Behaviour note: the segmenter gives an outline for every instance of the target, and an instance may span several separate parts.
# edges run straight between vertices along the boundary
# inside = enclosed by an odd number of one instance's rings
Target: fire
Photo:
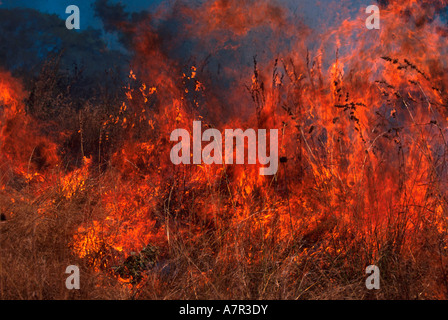
[[[243,263],[249,267],[275,258],[281,263],[298,263],[313,258],[325,268],[324,256],[342,257],[341,267],[347,267],[354,252],[365,265],[383,260],[386,250],[399,250],[403,256],[411,255],[428,229],[434,228],[437,237],[444,238],[447,233],[446,215],[447,175],[446,161],[447,93],[446,28],[434,17],[435,11],[447,5],[445,1],[396,1],[381,9],[381,30],[367,30],[362,24],[362,12],[354,18],[349,18],[321,33],[293,22],[287,8],[267,1],[206,1],[197,8],[182,7],[177,14],[187,21],[181,34],[197,41],[199,47],[225,60],[243,54],[242,45],[262,34],[265,48],[276,56],[250,57],[250,63],[218,65],[223,75],[217,82],[201,64],[182,65],[159,47],[160,37],[156,29],[144,24],[136,26],[133,42],[136,54],[126,89],[126,97],[116,114],[108,114],[102,126],[102,142],[109,141],[109,134],[116,129],[121,133],[105,168],[86,156],[77,168],[65,171],[58,141],[41,133],[39,122],[25,112],[23,100],[26,94],[17,81],[8,74],[0,73],[0,184],[7,187],[6,175],[19,177],[32,186],[29,192],[37,197],[45,190],[58,190],[58,197],[41,203],[43,214],[63,203],[78,203],[84,221],[76,226],[71,247],[74,255],[86,260],[95,271],[111,275],[123,282],[139,281],[148,270],[139,263],[154,246],[161,261],[169,259],[182,246],[200,246],[210,257],[228,266]],[[259,176],[257,164],[173,164],[170,160],[170,133],[177,128],[190,128],[193,121],[201,121],[205,129],[249,128],[278,130],[279,154],[278,172],[272,176]],[[212,271],[198,268],[190,270],[205,288],[209,284]],[[95,198],[92,207],[82,204],[88,194]],[[130,276],[130,262],[140,266]]]

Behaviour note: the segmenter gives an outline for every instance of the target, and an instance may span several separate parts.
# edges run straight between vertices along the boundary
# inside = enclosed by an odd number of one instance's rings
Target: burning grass
[[[81,109],[65,104],[62,112],[54,112],[55,98],[45,90],[36,90],[55,82],[46,72],[29,100],[19,82],[6,73],[0,74],[0,208],[7,220],[1,222],[0,298],[7,299],[303,299],[443,299],[447,297],[446,144],[447,103],[444,49],[439,44],[446,40],[434,20],[417,31],[407,29],[408,22],[395,18],[396,11],[410,9],[401,3],[402,7],[390,7],[383,16],[389,23],[379,35],[382,44],[365,51],[366,35],[349,54],[338,51],[326,69],[323,52],[340,45],[336,30],[329,31],[325,42],[313,57],[301,38],[294,42],[295,50],[262,64],[255,57],[252,69],[240,70],[244,84],[228,89],[229,102],[220,101],[208,73],[195,65],[181,66],[158,47],[159,36],[145,25],[137,27],[134,41],[136,73],[131,72],[122,98],[83,102]],[[279,129],[280,166],[276,176],[259,176],[257,165],[173,165],[170,161],[170,133],[177,128],[190,128],[195,119],[210,128]],[[82,269],[81,290],[72,293],[65,289],[65,268],[74,263]],[[374,264],[381,269],[381,290],[373,292],[365,290],[365,267]],[[186,29],[209,40],[230,16],[226,13],[216,21],[206,20],[210,33],[195,24]],[[234,23],[234,38],[247,36],[245,23],[262,23],[255,15]],[[229,111],[237,98],[249,106],[236,115]],[[284,20],[284,11],[260,5]],[[354,21],[345,21],[343,27],[359,33]],[[270,28],[288,28],[285,21],[272,24]],[[416,43],[415,38],[429,37],[427,43]],[[210,10],[219,10],[220,0]]]

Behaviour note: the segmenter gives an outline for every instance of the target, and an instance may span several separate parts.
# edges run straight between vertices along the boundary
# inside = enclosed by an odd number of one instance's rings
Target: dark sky
[[[24,7],[37,9],[43,12],[59,14],[58,15],[65,19],[68,15],[65,12],[66,7],[70,5],[76,5],[80,8],[81,14],[81,29],[91,26],[97,28],[101,28],[101,23],[98,18],[94,17],[92,5],[96,0],[0,0],[0,7]],[[318,22],[320,18],[326,20],[331,17],[328,12],[327,5],[333,2],[337,3],[339,0],[275,0],[288,8],[303,20],[305,23],[314,28],[319,26]],[[138,11],[155,9],[161,2],[170,3],[175,0],[111,0],[112,4],[120,2],[126,5],[126,11]],[[378,0],[349,0],[350,6],[355,13],[358,13],[370,4],[376,4]],[[333,18],[341,18],[338,12],[334,12]]]
[[[70,5],[76,5],[80,8],[81,16],[81,29],[91,26],[98,28],[102,27],[100,21],[96,18],[94,16],[92,5],[95,1],[93,0],[0,0],[0,8],[10,8],[14,7],[33,8],[43,12],[54,13],[64,18],[68,16],[65,12],[66,7]],[[145,9],[149,9],[157,7],[163,0],[134,0],[124,1],[112,0],[113,3],[121,2],[126,5],[127,11],[139,11]]]

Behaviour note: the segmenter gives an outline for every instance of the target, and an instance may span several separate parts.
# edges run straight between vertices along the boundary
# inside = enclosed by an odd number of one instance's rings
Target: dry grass
[[[362,257],[367,251],[360,239],[334,245],[337,249],[348,248],[342,255],[325,252],[319,242],[324,238],[319,234],[315,235],[317,241],[313,246],[309,246],[304,236],[287,242],[290,247],[279,247],[268,238],[257,245],[264,249],[258,259],[248,259],[250,251],[260,252],[251,247],[255,243],[247,238],[253,221],[223,230],[233,235],[230,242],[220,243],[221,234],[208,230],[190,235],[173,229],[169,247],[164,250],[163,257],[153,269],[146,272],[144,280],[136,286],[123,285],[109,272],[101,271],[95,272],[87,262],[73,254],[70,246],[77,226],[89,219],[82,211],[82,207],[88,206],[94,212],[94,205],[88,201],[61,203],[57,211],[39,214],[39,199],[28,199],[21,194],[11,207],[11,197],[0,197],[1,207],[9,206],[9,212],[15,213],[0,224],[1,239],[0,299],[438,299],[446,296],[443,271],[442,256],[436,256],[442,240],[428,230],[417,236],[422,246],[404,245],[399,248],[389,247],[383,243],[378,244],[382,249],[379,264],[382,274],[381,291],[369,291],[365,289],[364,267],[367,261]],[[68,291],[65,287],[65,268],[72,263],[81,267],[81,290]],[[327,232],[321,228],[315,232]]]
[[[0,299],[316,299],[442,299],[447,297],[448,287],[446,271],[446,222],[435,214],[438,207],[445,203],[438,178],[433,175],[431,167],[420,172],[433,178],[425,188],[425,195],[417,200],[413,198],[413,186],[419,182],[415,176],[402,173],[411,167],[405,161],[390,165],[386,160],[366,162],[355,185],[341,178],[349,160],[345,156],[342,143],[334,148],[321,148],[319,135],[308,128],[304,131],[300,110],[295,114],[286,106],[285,120],[290,119],[290,127],[298,126],[291,135],[299,137],[293,141],[299,151],[282,164],[278,175],[272,180],[266,180],[249,192],[235,182],[238,173],[229,168],[213,181],[203,179],[201,184],[191,182],[200,169],[166,167],[162,170],[146,165],[162,161],[157,154],[135,153],[121,163],[114,163],[113,154],[125,144],[127,129],[105,128],[103,124],[110,114],[121,116],[113,102],[96,107],[87,102],[81,110],[64,111],[77,116],[64,120],[67,115],[56,114],[56,128],[46,128],[50,132],[70,128],[72,132],[64,142],[64,167],[45,171],[44,181],[24,182],[11,173],[0,195],[0,210],[6,214],[6,221],[0,222]],[[150,219],[157,222],[154,231],[162,230],[164,242],[154,267],[135,270],[144,275],[143,280],[135,284],[122,284],[113,268],[125,262],[125,257],[112,249],[114,235],[121,233],[123,224],[114,224],[84,258],[77,254],[72,244],[80,228],[92,226],[96,220],[107,224],[106,217],[111,208],[102,197],[106,191],[112,192],[117,210],[122,210],[119,195],[128,201],[120,218],[133,224],[145,225]],[[380,291],[368,291],[365,287],[365,267],[371,264],[379,265],[382,278]],[[81,290],[71,292],[65,288],[65,267],[75,264],[81,268]],[[396,178],[396,200],[390,199],[381,187],[384,177]],[[82,156],[88,155],[95,160],[85,176],[80,168]],[[262,122],[264,105],[256,105],[257,121]],[[381,141],[384,150],[395,150],[391,141]],[[353,103],[335,108],[352,110],[357,105]],[[266,94],[253,88],[252,97]],[[74,181],[69,195],[64,186]],[[138,136],[145,136],[146,128],[138,129]],[[149,135],[157,144],[164,138]],[[351,130],[356,123],[341,128]],[[317,95],[323,88],[319,88],[310,95]],[[255,100],[262,104],[266,97]],[[410,136],[415,124],[410,124]],[[81,183],[75,178],[78,171]],[[69,176],[70,182],[60,179]],[[299,88],[302,83],[292,83]]]

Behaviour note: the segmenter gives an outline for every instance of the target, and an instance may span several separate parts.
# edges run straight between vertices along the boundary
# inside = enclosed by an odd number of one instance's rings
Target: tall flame
[[[0,73],[0,100],[2,105],[0,133],[0,160],[22,177],[44,176],[33,192],[41,193],[43,182],[60,190],[59,195],[69,202],[91,191],[98,197],[95,206],[85,209],[86,220],[76,229],[72,245],[73,253],[89,261],[93,269],[108,272],[151,244],[159,248],[167,261],[181,247],[198,247],[223,266],[220,271],[242,263],[246,266],[262,265],[267,259],[298,264],[316,256],[316,264],[329,254],[344,269],[354,259],[365,265],[382,262],[387,252],[397,250],[404,258],[412,256],[413,248],[420,247],[429,228],[440,238],[446,237],[447,188],[446,145],[448,113],[446,28],[435,13],[447,5],[446,1],[395,1],[381,8],[381,30],[368,30],[364,23],[366,16],[364,10],[323,30],[313,30],[294,20],[287,8],[269,1],[208,0],[194,8],[181,4],[172,15],[185,22],[178,36],[196,40],[197,48],[211,54],[201,62],[180,63],[170,51],[180,47],[163,48],[163,34],[146,22],[133,26],[135,57],[126,96],[118,114],[108,116],[103,128],[120,127],[123,139],[114,150],[105,172],[98,173],[92,160],[85,158],[81,167],[65,173],[56,143],[39,133],[38,124],[23,111],[23,90],[9,74]],[[279,129],[280,172],[272,177],[259,177],[257,165],[173,165],[169,159],[170,149],[169,135],[176,128],[190,128],[193,120],[201,120],[208,128]],[[203,280],[200,285],[208,286],[214,272],[195,265],[190,271]],[[223,78],[216,80],[206,63],[215,64]],[[55,201],[41,204],[45,210],[54,209]],[[167,11],[162,10],[156,18],[163,20]],[[267,51],[254,58],[260,47]]]

